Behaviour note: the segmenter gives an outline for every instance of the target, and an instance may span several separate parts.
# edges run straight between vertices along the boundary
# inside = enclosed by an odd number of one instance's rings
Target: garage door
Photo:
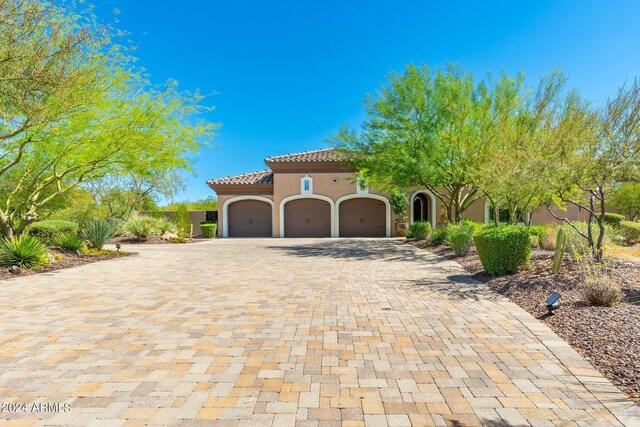
[[[339,233],[340,237],[386,237],[386,206],[384,202],[378,200],[366,198],[357,198],[344,201],[339,206]]]
[[[228,208],[228,225],[229,237],[272,237],[272,209],[269,203],[256,200],[246,200],[231,203]]]
[[[329,203],[318,199],[298,199],[286,203],[284,209],[284,225],[285,237],[331,237],[331,208]]]

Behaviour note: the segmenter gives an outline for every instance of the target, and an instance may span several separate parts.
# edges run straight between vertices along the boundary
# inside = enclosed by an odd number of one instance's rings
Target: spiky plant
[[[64,233],[58,235],[54,238],[52,246],[57,249],[62,251],[71,252],[80,251],[85,249],[85,245],[84,241],[82,237],[75,233]]]
[[[31,268],[49,265],[49,255],[46,246],[36,238],[25,234],[5,240],[0,240],[0,267],[8,267],[17,266],[23,268]]]
[[[82,232],[82,237],[86,240],[90,247],[101,250],[105,243],[115,235],[117,231],[116,225],[111,221],[101,219],[89,222],[86,227]]]
[[[140,216],[136,216],[128,220],[124,227],[125,232],[139,240],[143,241],[148,239],[152,235],[158,232],[157,227],[157,219],[152,217]]]
[[[177,224],[173,221],[168,220],[166,217],[162,217],[157,220],[156,225],[158,231],[160,235],[162,235],[167,232],[176,234],[178,229]]]

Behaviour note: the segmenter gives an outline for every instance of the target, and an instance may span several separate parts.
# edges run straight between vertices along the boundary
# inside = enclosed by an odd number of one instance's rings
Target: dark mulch
[[[494,278],[485,274],[474,248],[467,257],[456,258],[449,247],[426,248],[425,243],[407,240],[412,244],[442,256],[454,259],[462,265],[474,279],[484,282],[493,290],[504,295],[534,316],[544,322],[556,333],[564,339],[593,364],[600,372],[637,402],[640,402],[640,262],[618,259],[611,260],[612,276],[624,293],[626,302],[613,307],[598,307],[586,305],[583,299],[576,264],[565,258],[560,275],[552,275],[553,251],[533,250],[530,269],[521,269],[517,274]],[[548,316],[544,301],[553,292],[559,292],[561,296],[561,306],[552,316]]]
[[[54,258],[52,263],[49,266],[45,267],[30,269],[21,269],[21,273],[17,275],[10,272],[8,269],[4,268],[0,269],[0,280],[32,275],[44,273],[73,267],[100,261],[134,255],[136,252],[113,252],[110,254],[105,254],[95,255],[82,253],[79,255],[52,250],[51,252]]]
[[[161,239],[159,236],[151,236],[146,240],[142,241],[132,237],[118,237],[110,240],[109,243],[114,244],[129,245],[134,244],[138,245],[139,244],[184,244],[182,243],[175,243],[168,240]],[[209,239],[195,237],[190,240],[186,239],[185,243],[196,243],[204,241]]]

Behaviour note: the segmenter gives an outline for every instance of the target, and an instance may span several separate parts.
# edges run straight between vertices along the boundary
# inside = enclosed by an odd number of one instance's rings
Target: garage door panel
[[[272,208],[269,203],[256,200],[246,200],[231,203],[228,208],[228,221],[229,237],[272,237]]]
[[[382,201],[374,199],[364,198],[354,198],[342,202],[339,207],[339,233],[340,237],[386,237],[386,204]]]
[[[331,237],[331,207],[329,203],[322,200],[314,199],[298,199],[286,203],[284,207],[284,225],[285,237]]]

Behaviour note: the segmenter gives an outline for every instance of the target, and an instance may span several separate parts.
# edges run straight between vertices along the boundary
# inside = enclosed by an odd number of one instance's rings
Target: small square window
[[[304,183],[304,191],[310,191],[310,182],[309,180],[305,180]]]

